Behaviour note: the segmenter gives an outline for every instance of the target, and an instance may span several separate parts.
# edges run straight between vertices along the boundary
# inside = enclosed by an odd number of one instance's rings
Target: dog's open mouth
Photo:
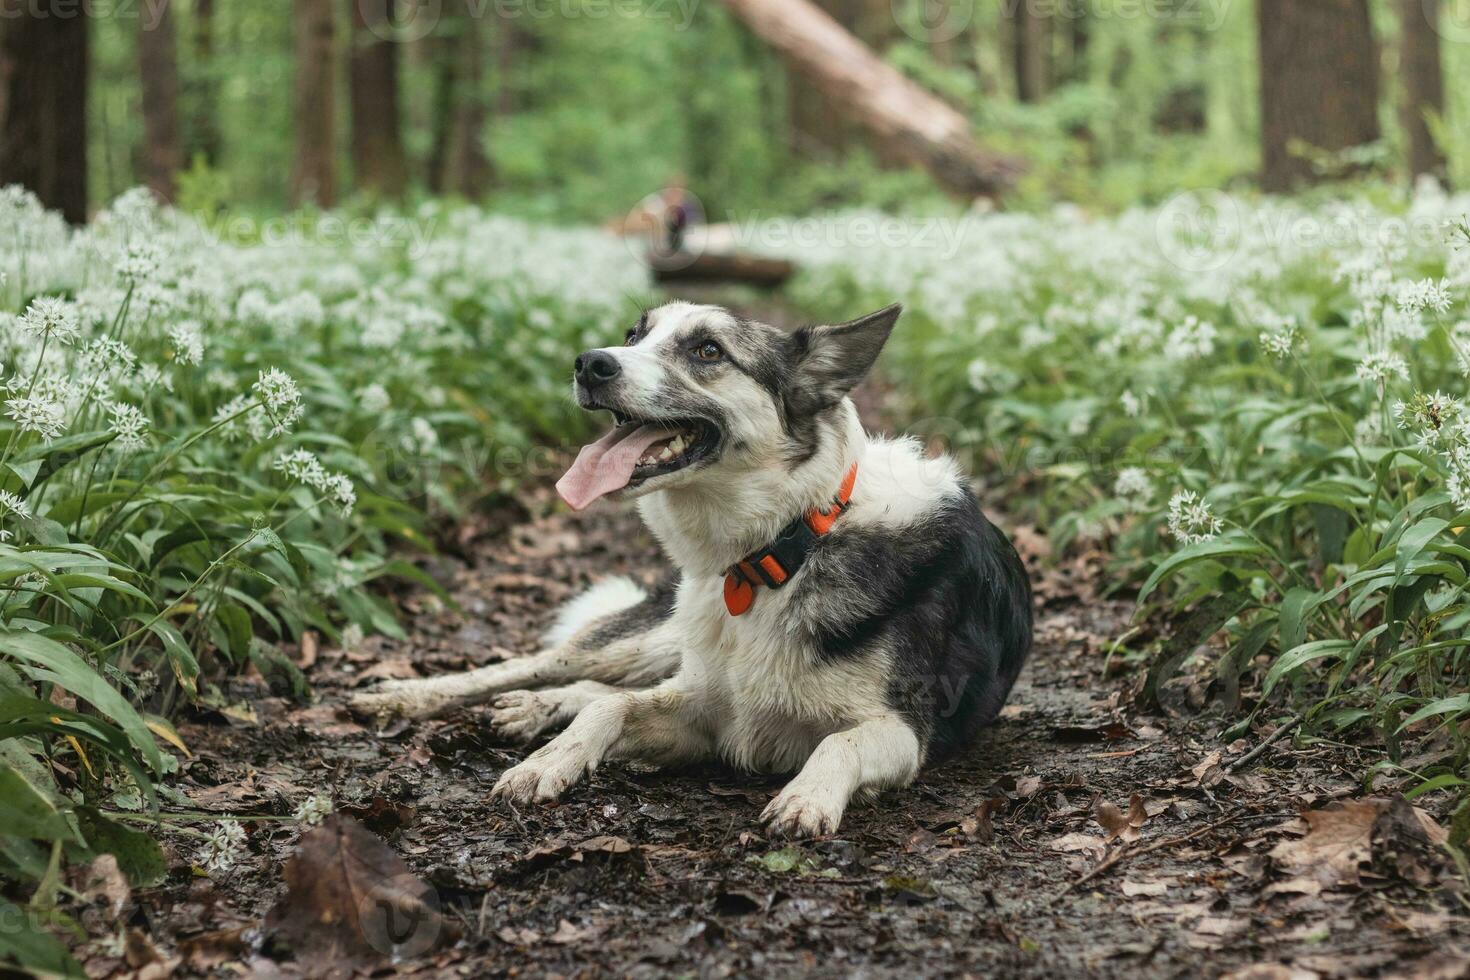
[[[709,457],[719,445],[719,432],[714,425],[699,419],[643,421],[614,410],[616,427],[599,440],[582,448],[574,464],[557,484],[558,493],[575,509],[580,510],[604,495],[682,470]]]

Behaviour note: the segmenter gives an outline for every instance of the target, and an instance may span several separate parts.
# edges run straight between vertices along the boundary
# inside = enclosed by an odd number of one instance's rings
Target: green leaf
[[[1279,681],[1307,664],[1316,660],[1332,657],[1342,657],[1351,651],[1353,645],[1349,641],[1338,639],[1326,639],[1303,644],[1287,651],[1271,666],[1264,681],[1263,696],[1268,696]]]
[[[1221,538],[1190,545],[1171,555],[1156,567],[1140,591],[1139,602],[1143,601],[1164,579],[1190,564],[1214,558],[1263,554],[1263,548],[1253,540],[1238,538]]]
[[[55,674],[69,693],[91,704],[121,727],[157,773],[162,769],[161,755],[154,737],[137,711],[84,660],[61,644],[41,635],[24,631],[0,632],[0,651],[26,662],[47,668]]]
[[[1395,571],[1397,577],[1402,578],[1410,561],[1418,556],[1429,542],[1449,526],[1446,520],[1439,518],[1426,518],[1419,521],[1405,531],[1399,540],[1395,555]]]
[[[147,629],[160,639],[171,668],[181,686],[193,697],[197,697],[197,680],[199,673],[199,665],[197,659],[179,630],[165,620],[158,619],[149,623]]]
[[[85,973],[59,941],[44,931],[26,911],[0,897],[0,922],[6,925],[0,929],[0,960],[35,974],[84,979]]]
[[[77,809],[78,824],[89,846],[96,852],[115,855],[120,869],[134,887],[151,887],[160,883],[166,878],[168,869],[166,856],[160,844],[148,834],[108,818],[89,806]]]
[[[1397,731],[1402,732],[1407,728],[1419,722],[1435,716],[1460,713],[1470,709],[1470,694],[1463,693],[1431,702],[1412,714],[1399,725]]]
[[[0,832],[17,837],[50,841],[76,841],[76,836],[65,816],[48,798],[39,791],[13,766],[0,765]]]

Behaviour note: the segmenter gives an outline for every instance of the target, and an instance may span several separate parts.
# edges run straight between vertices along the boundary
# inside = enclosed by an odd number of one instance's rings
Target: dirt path
[[[1445,800],[1420,801],[1429,814],[1383,797],[1360,802],[1362,765],[1349,746],[1272,744],[1253,767],[1227,771],[1274,726],[1227,747],[1210,740],[1224,725],[1189,708],[1175,715],[1141,713],[1131,705],[1139,669],[1108,657],[1109,641],[1126,629],[1131,604],[1097,598],[1095,561],[1047,562],[1044,541],[1026,529],[1012,529],[1038,581],[1039,627],[1035,653],[1001,720],[964,757],[925,773],[915,787],[851,809],[836,837],[795,846],[765,837],[756,817],[780,783],[713,767],[664,774],[609,764],[560,805],[512,812],[486,803],[494,780],[525,751],[498,739],[481,711],[371,732],[339,708],[346,691],[377,679],[452,671],[529,651],[553,607],[598,577],[619,572],[652,582],[661,566],[652,540],[628,511],[541,518],[469,544],[470,561],[440,561],[432,571],[450,581],[458,612],[423,592],[403,599],[413,628],[407,641],[372,640],[361,649],[301,651],[318,703],[306,707],[248,678],[233,683],[240,711],[202,714],[180,726],[195,755],[183,765],[182,787],[200,808],[287,817],[312,794],[326,794],[398,853],[443,913],[423,942],[457,931],[460,940],[400,965],[429,975],[614,976],[1243,976],[1269,978],[1468,975],[1470,948],[1462,883],[1437,840]],[[199,841],[170,836],[174,871],[164,887],[134,894],[129,921],[143,944],[187,974],[323,975],[349,960],[282,935],[303,905],[283,905],[269,929],[258,928],[283,895],[284,864],[301,837],[293,820],[250,821],[247,857],[210,878],[190,869]],[[100,976],[121,960],[100,941],[85,948],[89,969]],[[1178,702],[1198,700],[1186,679]]]

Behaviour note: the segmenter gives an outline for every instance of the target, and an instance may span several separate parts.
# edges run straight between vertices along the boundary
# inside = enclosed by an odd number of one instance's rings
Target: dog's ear
[[[795,415],[809,415],[839,401],[857,385],[872,367],[902,312],[901,304],[895,304],[842,324],[805,327],[793,334],[794,370],[787,398],[789,408]]]

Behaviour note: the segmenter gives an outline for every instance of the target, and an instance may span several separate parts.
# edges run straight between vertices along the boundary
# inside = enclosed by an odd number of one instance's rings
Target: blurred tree
[[[1325,176],[1311,159],[1313,151],[1335,152],[1372,143],[1379,139],[1378,106],[1379,95],[1378,58],[1367,0],[1257,0],[1261,119],[1263,151],[1262,187],[1269,192],[1283,192]]]
[[[484,146],[487,117],[485,83],[484,14],[492,8],[474,0],[448,0],[441,23],[446,32],[444,42],[436,47],[437,67],[433,150],[430,157],[430,185],[435,192],[457,194],[477,200],[489,190],[493,174]],[[501,25],[515,14],[497,5],[492,9],[501,10]]]
[[[184,164],[179,121],[179,84],[175,26],[171,1],[140,7],[138,13],[137,55],[140,74],[143,125],[142,174],[144,183],[164,201],[173,202],[176,196],[176,176]]]
[[[948,192],[964,198],[996,195],[1010,186],[1022,168],[1016,160],[985,150],[974,141],[968,119],[881,59],[823,11],[806,0],[725,0],[725,5],[755,33],[783,55],[792,68],[823,89],[838,110],[865,128],[879,151],[924,167]]]
[[[352,10],[352,47],[350,61],[351,149],[356,185],[360,190],[394,199],[400,198],[406,190],[408,177],[402,140],[399,104],[399,42],[391,35],[394,26],[389,17],[395,0],[348,0]]]
[[[1002,9],[1009,26],[1017,97],[1019,101],[1029,103],[1041,101],[1046,95],[1050,86],[1050,67],[1051,18],[1041,7],[1027,0],[1002,0]]]
[[[85,223],[88,209],[87,98],[89,64],[88,19],[78,8],[67,13],[28,3],[0,18],[0,159],[0,184],[18,183],[32,190],[47,207],[59,210],[68,222]]]
[[[221,140],[218,118],[219,107],[217,95],[217,68],[215,62],[215,0],[194,0],[192,11],[192,52],[194,76],[186,88],[190,108],[187,141],[189,158],[200,156],[212,167],[220,163]]]
[[[1445,110],[1443,76],[1441,67],[1439,26],[1440,0],[1398,0],[1401,32],[1401,68],[1403,88],[1403,124],[1408,140],[1408,162],[1410,175],[1430,174],[1443,182],[1447,177],[1446,159],[1435,137],[1434,128],[1442,118]]]
[[[293,25],[296,60],[293,104],[295,157],[290,184],[290,201],[294,207],[312,203],[327,209],[335,205],[337,192],[335,137],[334,57],[335,51],[334,13],[332,0],[294,0]]]

